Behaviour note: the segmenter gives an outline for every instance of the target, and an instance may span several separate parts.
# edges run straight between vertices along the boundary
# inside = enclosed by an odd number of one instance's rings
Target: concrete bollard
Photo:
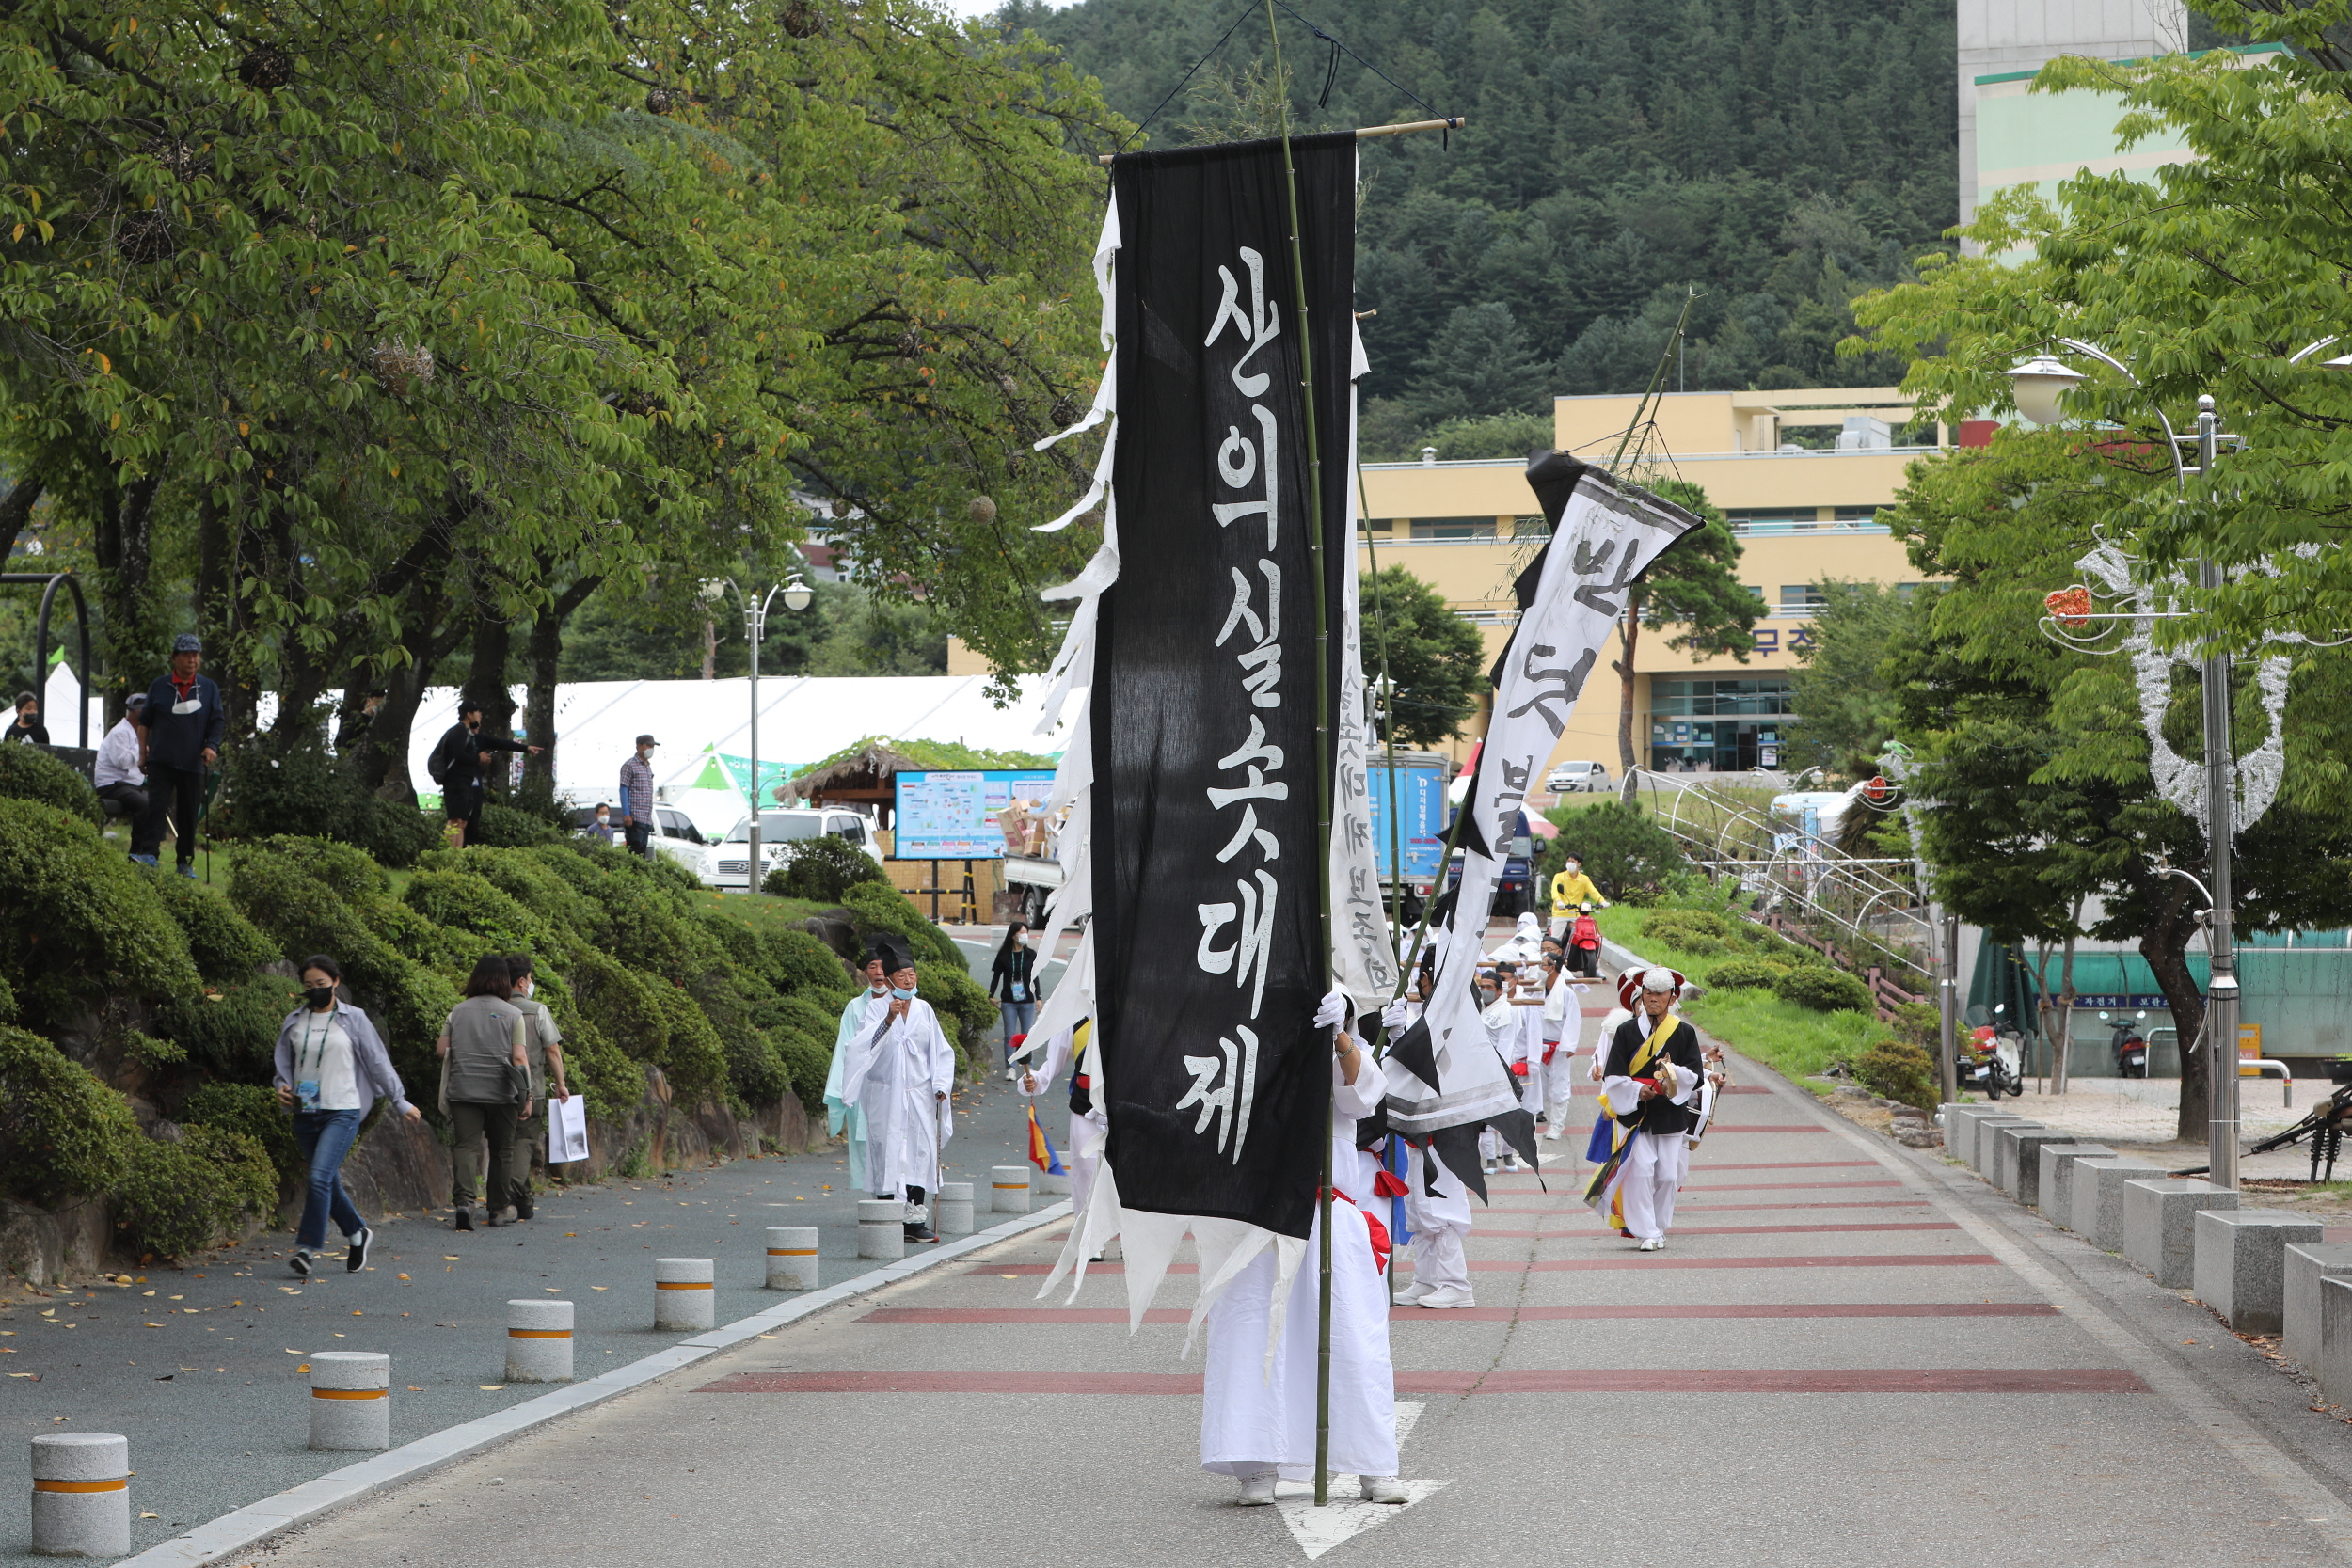
[[[655,1263],[655,1328],[672,1330],[707,1330],[715,1325],[715,1259],[656,1259]]]
[[[2002,1126],[2027,1123],[2030,1119],[2004,1112],[1999,1114],[1980,1116],[1974,1119],[1974,1137],[1964,1156],[1973,1169],[1989,1180],[1994,1177],[1994,1131]]]
[[[1997,1108],[1983,1101],[1947,1102],[1939,1107],[1940,1123],[1945,1134],[1946,1153],[1965,1163],[1971,1159],[1974,1149],[1977,1121],[1985,1117],[2007,1114]]]
[[[2044,1124],[2026,1119],[2003,1120],[1980,1136],[1988,1141],[1983,1173],[1994,1187],[2006,1196],[2016,1196],[2021,1140],[2027,1134],[2051,1134],[2053,1138],[2061,1138]]]
[[[1033,1189],[1050,1197],[1058,1196],[1066,1197],[1072,1196],[1072,1191],[1069,1174],[1066,1169],[1063,1173],[1039,1172],[1033,1178]]]
[[[2039,1195],[2039,1149],[2046,1145],[2072,1143],[2076,1135],[2046,1127],[2011,1127],[1997,1134],[2001,1142],[2000,1162],[2003,1192],[2025,1206],[2035,1207]]]
[[[863,1259],[896,1260],[904,1257],[904,1204],[898,1199],[866,1199],[858,1202],[859,1238],[859,1258]]]
[[[997,1166],[992,1169],[993,1207],[993,1212],[1025,1214],[1029,1212],[1029,1165]]]
[[[311,1356],[311,1392],[309,1449],[319,1451],[374,1451],[390,1448],[389,1355],[376,1353],[320,1352]]]
[[[2280,1211],[2240,1208],[2229,1212],[2207,1209],[2194,1215],[2193,1290],[2236,1334],[2279,1335],[2283,1327],[2285,1250],[2288,1244],[2323,1244],[2325,1228],[2314,1219]]]
[[[2073,1198],[2072,1184],[2074,1162],[2088,1158],[2113,1158],[2113,1150],[2107,1147],[2090,1143],[2042,1145],[2038,1152],[2038,1207],[2043,1216],[2061,1227],[2071,1227]]]
[[[2352,1277],[2352,1244],[2290,1244],[2285,1250],[2281,1350],[2286,1358],[2316,1376],[2321,1360],[2321,1280],[2333,1277]]]
[[[2352,1279],[2324,1277],[2319,1284],[2320,1308],[2320,1338],[2316,1373],[2325,1399],[2333,1403],[2352,1402]]]
[[[971,1234],[975,1227],[973,1184],[969,1182],[943,1182],[933,1202],[934,1228],[941,1236]]]
[[[509,1300],[505,1375],[506,1382],[548,1383],[572,1381],[574,1374],[574,1336],[575,1304],[568,1300],[542,1298]]]
[[[46,1433],[31,1439],[31,1551],[38,1556],[126,1557],[131,1550],[127,1437],[116,1433]]]
[[[816,1289],[818,1277],[818,1231],[817,1227],[783,1227],[768,1228],[766,1288],[773,1290],[801,1291]]]
[[[2122,1184],[2123,1254],[2153,1275],[2159,1287],[2176,1289],[2190,1287],[2195,1276],[2196,1218],[2200,1211],[2233,1211],[2238,1207],[2238,1194],[2201,1180],[2129,1180]]]
[[[2070,1227],[2102,1250],[2118,1251],[2122,1247],[2122,1184],[2125,1180],[2150,1179],[2162,1175],[2162,1167],[2133,1157],[2079,1160],[2069,1181],[2074,1212]]]

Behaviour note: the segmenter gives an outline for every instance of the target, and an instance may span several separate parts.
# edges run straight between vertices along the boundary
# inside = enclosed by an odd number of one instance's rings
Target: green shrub
[[[983,1046],[1001,1020],[1001,1013],[983,987],[972,979],[960,960],[955,963],[924,967],[920,973],[920,992],[940,1016],[943,1030],[966,1057],[984,1054]]]
[[[439,850],[422,857],[420,863],[431,868],[466,870],[479,876],[518,902],[541,919],[585,941],[591,939],[598,917],[595,904],[538,858],[530,853],[486,846],[470,846],[458,851]]]
[[[266,1080],[270,1076],[275,1044],[286,1016],[299,1004],[302,990],[299,980],[262,974],[244,983],[229,985],[190,995],[167,998],[156,1004],[152,1017],[159,1032],[208,1073],[248,1084]]]
[[[402,869],[413,864],[425,853],[445,842],[440,823],[405,800],[363,797],[356,808],[352,825],[354,841],[363,847],[384,866]]]
[[[186,1052],[179,1043],[135,1030],[123,1034],[119,1042],[126,1059],[151,1073],[178,1065],[186,1059]]]
[[[180,1144],[140,1139],[132,1149],[128,1171],[116,1189],[118,1223],[131,1250],[143,1258],[183,1259],[222,1240],[247,1213],[267,1213],[275,1208],[278,1183],[269,1157],[261,1143],[245,1133],[206,1126],[188,1127]]]
[[[1859,978],[1824,966],[1814,965],[1792,968],[1774,981],[1773,990],[1782,999],[1814,1010],[1825,1012],[1847,1011],[1873,1014],[1875,1009],[1869,988]]]
[[[646,1090],[644,1069],[588,1020],[558,1011],[567,1087],[587,1099],[592,1118],[617,1120],[639,1103]]]
[[[232,864],[241,866],[246,860],[266,859],[320,882],[342,898],[361,904],[388,895],[391,886],[389,875],[361,849],[323,838],[288,835],[277,835],[239,845],[232,853]],[[266,930],[268,925],[247,910],[248,916]]]
[[[782,862],[763,879],[763,893],[832,904],[842,902],[850,888],[870,882],[890,886],[885,869],[866,852],[838,837],[829,834],[787,845]]]
[[[0,1025],[11,1022],[17,1018],[17,1002],[13,989],[4,975],[0,975]]]
[[[757,1106],[775,1102],[793,1091],[794,1086],[788,1066],[767,1033],[753,1027],[728,1033],[724,1037],[729,1080],[738,1095],[749,1105]]]
[[[24,800],[0,799],[0,967],[29,1019],[103,1001],[191,993],[200,985],[186,942],[156,892],[157,876],[103,842],[93,826],[53,807]]]
[[[699,1098],[719,1094],[728,1081],[730,1064],[727,1050],[701,1009],[685,990],[656,980],[645,988],[663,1016],[667,1035],[659,1054],[635,1053],[662,1069],[675,1091],[690,1104]]]
[[[0,1024],[0,1192],[41,1207],[55,1207],[70,1199],[113,1190],[128,1170],[132,1145],[142,1140],[126,1101],[47,1041],[24,1030]]]
[[[858,884],[848,891],[841,905],[850,913],[861,937],[869,939],[876,931],[891,933],[906,939],[918,964],[951,964],[961,973],[969,974],[965,959],[954,942],[926,917],[912,899],[885,882]]]
[[[1941,1016],[1937,1006],[1924,1003],[1904,1003],[1895,1006],[1892,1023],[1899,1039],[1918,1047],[1932,1058],[1941,1047]]]
[[[0,798],[33,800],[70,814],[96,827],[103,827],[103,811],[94,789],[76,768],[29,745],[0,746]]]
[[[789,1075],[791,1086],[805,1110],[813,1117],[824,1114],[823,1089],[831,1069],[832,1053],[830,1033],[819,1041],[796,1029],[772,1030],[771,1037]]]
[[[246,980],[258,967],[280,958],[264,936],[244,918],[227,898],[187,879],[174,876],[152,878],[153,886],[167,911],[181,929],[199,975],[207,982],[227,983]]]
[[[501,847],[525,847],[536,845],[559,843],[567,835],[542,817],[491,800],[483,804],[478,820],[479,835],[469,834],[469,842]]]
[[[861,987],[837,955],[818,937],[803,929],[759,932],[759,966],[776,990],[788,994],[813,993],[836,1005]]]
[[[269,743],[233,750],[226,766],[222,807],[212,822],[221,838],[263,838],[298,824],[308,835],[358,847],[386,866],[405,866],[439,839],[438,830],[410,804],[379,799],[358,786],[319,742],[308,740],[290,746]]]
[[[1641,916],[1640,928],[1645,935],[1659,935],[1677,930],[1689,931],[1724,941],[1731,938],[1733,922],[1725,916],[1711,911],[1660,907]]]
[[[273,1088],[255,1085],[215,1082],[197,1088],[183,1102],[179,1118],[183,1125],[210,1127],[248,1136],[264,1149],[282,1185],[305,1176],[289,1112],[278,1101]]]
[[[1857,1079],[1879,1094],[1912,1107],[1930,1107],[1936,1104],[1935,1068],[1927,1051],[1915,1044],[1899,1039],[1883,1042],[1859,1056],[1852,1065]]]
[[[1735,958],[1714,966],[1707,973],[1706,985],[1716,990],[1748,988],[1773,990],[1779,979],[1788,973],[1788,966],[1757,958]]]
[[[1580,855],[1586,872],[1609,898],[1634,903],[1669,889],[1690,875],[1692,868],[1672,836],[1646,812],[1612,800],[1582,808],[1555,808],[1545,815],[1562,830],[1540,855],[1537,871],[1545,887],[1571,850]]]
[[[421,870],[413,875],[401,898],[405,904],[437,926],[479,939],[475,946],[486,945],[501,952],[523,951],[552,956],[559,945],[549,927],[512,896],[484,878],[467,871]]]
[[[379,901],[362,907],[358,915],[364,926],[407,961],[453,977],[468,974],[477,958],[489,947],[505,950],[505,944],[439,925],[405,903]]]
[[[669,1013],[656,992],[675,989],[627,967],[603,953],[592,950],[580,956],[572,973],[571,985],[583,1015],[613,1046],[627,1055],[641,1061],[660,1062],[668,1047]]]

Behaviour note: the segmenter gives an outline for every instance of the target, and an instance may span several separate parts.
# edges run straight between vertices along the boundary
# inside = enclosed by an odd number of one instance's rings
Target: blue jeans
[[[1014,1036],[1026,1033],[1034,1023],[1038,1004],[1034,1001],[1014,1002],[1004,1001],[999,1003],[1003,1027],[1003,1046],[1009,1060]]]
[[[308,1166],[307,1197],[295,1242],[300,1250],[315,1252],[323,1245],[329,1215],[346,1237],[354,1236],[366,1226],[340,1181],[340,1169],[355,1139],[361,1121],[361,1111],[356,1110],[295,1112],[292,1120],[299,1155]]]

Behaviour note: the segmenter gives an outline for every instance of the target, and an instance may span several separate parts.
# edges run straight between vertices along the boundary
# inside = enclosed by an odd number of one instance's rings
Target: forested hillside
[[[1540,408],[1550,394],[1637,390],[1647,381],[1689,287],[1700,292],[1680,369],[1687,388],[1809,386],[1896,380],[1900,366],[1835,360],[1834,344],[1852,329],[1847,301],[1863,287],[1899,280],[1956,218],[1955,22],[1944,0],[1398,0],[1294,5],[1438,112],[1468,116],[1465,131],[1365,143],[1359,281],[1376,398],[1391,401],[1367,421],[1367,447],[1413,445],[1445,420]],[[1084,0],[1060,10],[1015,0],[1005,18],[1055,42],[1131,119],[1145,118],[1246,8],[1236,0]],[[1329,45],[1284,12],[1283,47],[1295,125],[1335,129],[1424,116],[1409,100]],[[1147,133],[1159,147],[1230,133],[1267,56],[1264,22],[1254,11]]]

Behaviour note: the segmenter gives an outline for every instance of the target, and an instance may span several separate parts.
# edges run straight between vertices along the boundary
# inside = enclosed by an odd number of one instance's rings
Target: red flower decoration
[[[2074,585],[2044,595],[2044,604],[2051,616],[2061,626],[2078,628],[2089,625],[2093,607],[2090,591],[2082,585]]]

